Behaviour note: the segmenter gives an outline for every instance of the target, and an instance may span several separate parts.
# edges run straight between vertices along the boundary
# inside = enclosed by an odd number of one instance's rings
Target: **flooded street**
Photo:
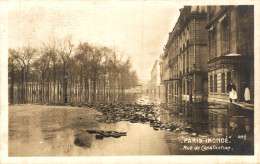
[[[97,108],[61,106],[39,105],[13,105],[9,106],[9,156],[99,156],[130,155],[170,155],[193,154],[245,154],[249,155],[254,153],[253,140],[253,136],[254,132],[253,127],[253,114],[243,111],[226,109],[224,106],[218,106],[210,104],[189,104],[155,105],[161,103],[156,99],[146,95],[139,94],[134,97],[137,98],[128,102],[135,102],[139,104],[140,110],[145,105],[153,103],[150,111],[150,106],[146,108],[152,115],[151,120],[140,121],[137,118],[135,122],[123,119],[114,123],[99,122],[95,116],[101,115],[106,116],[104,112]],[[118,138],[110,137],[105,137],[101,139],[96,139],[96,135],[86,132],[90,129],[95,130],[127,132],[127,136],[122,136]]]

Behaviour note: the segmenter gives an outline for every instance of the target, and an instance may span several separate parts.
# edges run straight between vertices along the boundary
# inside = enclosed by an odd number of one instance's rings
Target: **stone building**
[[[208,101],[220,102],[229,102],[228,94],[227,89],[227,85],[231,78],[237,89],[238,101],[244,101],[244,91],[246,86],[248,86],[250,90],[250,97],[253,98],[254,96],[254,30],[254,6],[207,6],[207,23],[206,27],[208,31],[208,93]]]
[[[151,77],[149,87],[150,93],[156,94],[159,95],[165,92],[164,89],[163,85],[161,85],[160,74],[160,61],[158,58],[155,62],[151,71],[151,75],[150,75]]]
[[[182,101],[190,101],[192,97],[193,102],[199,102],[205,100],[206,102],[208,94],[207,91],[208,87],[207,72],[207,63],[208,51],[207,44],[208,34],[205,27],[207,23],[207,6],[184,6],[184,8],[180,9],[180,15],[177,22],[174,27],[171,33],[169,33],[169,37],[164,49],[164,53],[161,57],[162,62],[161,63],[162,79],[164,83],[166,91],[166,99],[168,103]]]

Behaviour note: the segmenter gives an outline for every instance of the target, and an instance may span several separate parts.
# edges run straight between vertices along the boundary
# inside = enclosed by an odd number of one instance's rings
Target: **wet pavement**
[[[253,113],[238,109],[234,110],[228,109],[223,106],[216,106],[216,104],[175,104],[171,105],[161,104],[160,99],[146,95],[135,95],[136,99],[129,101],[129,106],[123,103],[114,106],[113,108],[107,104],[92,106],[95,108],[83,107],[60,106],[44,105],[15,105],[9,106],[9,156],[98,156],[137,155],[176,155],[199,154],[220,154],[227,155],[231,154],[248,155],[253,154],[254,146],[253,148],[254,138]],[[126,136],[97,138],[95,133],[89,133],[88,130],[111,131],[126,132]],[[109,122],[99,120],[97,116],[107,119],[109,118]],[[128,113],[122,112],[127,108]],[[109,112],[103,112],[109,110]]]

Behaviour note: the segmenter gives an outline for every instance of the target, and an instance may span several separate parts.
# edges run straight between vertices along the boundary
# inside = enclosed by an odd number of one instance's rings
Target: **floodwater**
[[[147,123],[131,123],[128,121],[124,121],[108,124],[97,122],[95,116],[101,113],[95,109],[80,107],[58,106],[36,105],[26,105],[13,105],[9,106],[9,156],[101,156],[134,155],[174,155],[197,154],[221,154],[225,155],[230,154],[250,155],[254,153],[253,122],[253,114],[244,111],[234,110],[229,110],[222,106],[204,105],[191,106],[186,104],[176,104],[172,106],[161,105],[156,107],[159,112],[156,116],[156,120],[179,128],[173,131],[162,130],[155,130]],[[99,140],[95,138],[95,134],[90,134],[85,131],[88,129],[92,129],[110,131],[123,131],[127,132],[127,136],[122,136],[119,138],[114,138],[110,137]],[[136,100],[130,100],[141,104],[160,104],[160,99],[141,94],[136,96]]]

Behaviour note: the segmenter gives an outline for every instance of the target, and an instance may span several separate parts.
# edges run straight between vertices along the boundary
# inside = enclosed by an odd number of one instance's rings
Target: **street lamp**
[[[191,80],[192,82],[193,74],[191,73],[189,73],[187,77],[189,85],[190,85],[190,89],[189,93],[190,91],[189,95],[190,93],[189,98],[189,102],[192,103],[193,103],[192,98],[192,85]]]
[[[64,103],[67,103],[67,83],[68,73],[66,72],[64,72],[64,89],[63,87],[64,95]]]

